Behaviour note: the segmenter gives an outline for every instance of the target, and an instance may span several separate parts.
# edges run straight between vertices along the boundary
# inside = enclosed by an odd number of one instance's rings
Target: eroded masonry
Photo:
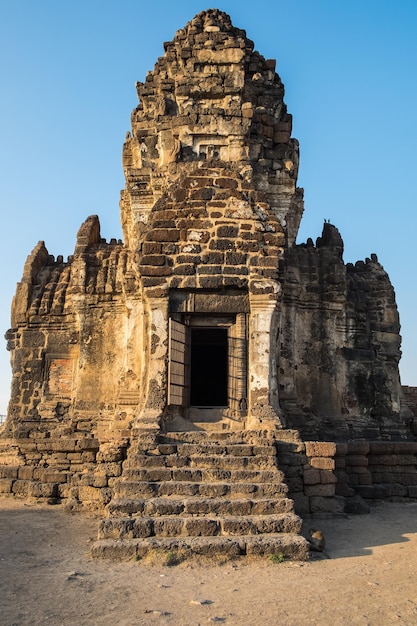
[[[193,537],[193,550],[220,548],[255,553],[280,549],[302,557],[305,551],[292,501],[299,501],[300,511],[323,507],[329,495],[335,507],[335,442],[354,439],[397,442],[412,438],[413,413],[403,400],[398,369],[400,354],[399,320],[393,287],[375,255],[353,266],[343,262],[343,241],[336,227],[327,222],[317,243],[295,244],[303,209],[303,190],[297,187],[299,148],[291,133],[291,117],[284,102],[284,88],[272,61],[261,57],[244,31],[233,26],[227,14],[212,9],[197,16],[164,45],[164,54],[137,88],[139,104],[133,111],[123,150],[124,185],[120,205],[124,241],[102,240],[98,216],[89,216],[79,229],[74,254],[66,260],[51,257],[41,241],[28,258],[12,305],[12,326],[7,335],[13,371],[12,391],[7,420],[2,433],[2,491],[65,501],[74,508],[86,503],[107,508],[108,516],[101,525],[101,551],[113,554],[116,544],[139,555],[158,540],[175,547]],[[310,470],[310,484],[317,492],[305,490],[304,472]]]

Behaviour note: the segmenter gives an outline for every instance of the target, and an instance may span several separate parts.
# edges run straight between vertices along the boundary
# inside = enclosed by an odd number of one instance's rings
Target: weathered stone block
[[[78,487],[72,485],[66,484],[59,484],[55,487],[57,487],[57,497],[68,500],[73,500],[78,502]]]
[[[131,537],[136,538],[144,538],[152,536],[154,533],[154,520],[147,518],[136,518],[132,520],[131,531]]]
[[[380,484],[376,485],[364,485],[358,486],[354,489],[359,495],[366,499],[383,499],[386,497],[387,493],[384,485]]]
[[[327,457],[314,457],[309,459],[309,464],[310,462],[311,467],[324,470],[332,470],[335,468],[335,464],[334,459]]]
[[[274,143],[288,143],[290,139],[291,135],[291,133],[289,132],[283,131],[279,131],[274,133],[273,134]]]
[[[393,466],[397,465],[398,461],[397,455],[379,455],[376,457],[370,457],[369,460],[369,465],[371,466],[375,461],[378,465],[383,466]]]
[[[250,534],[254,531],[254,527],[250,517],[230,517],[222,520],[221,526],[222,530],[222,534],[229,535],[246,535]]]
[[[380,455],[393,454],[394,450],[394,443],[390,442],[374,441],[376,442],[370,442],[370,455]]]
[[[215,194],[215,190],[210,188],[196,188],[198,189],[192,190],[190,196],[192,200],[194,200],[209,201]]]
[[[101,539],[103,540],[96,541],[92,548],[91,555],[97,558],[118,559],[122,559],[126,560],[135,558],[137,555],[137,546],[136,542],[115,542],[110,539]]]
[[[5,465],[0,465],[0,479],[16,479],[18,476],[19,471],[24,468],[22,468],[17,466]],[[23,478],[23,476],[19,476],[19,478]]]
[[[80,439],[79,439],[77,443],[77,449],[82,450],[98,450],[99,448],[99,444],[98,440],[92,437],[84,437]]]
[[[13,482],[15,482],[11,479],[4,478],[0,478],[0,494],[8,494],[12,493],[13,489]]]
[[[345,483],[341,483],[339,481],[336,485],[335,490],[335,494],[339,496],[346,497],[351,497],[355,495],[355,491]]]
[[[15,495],[27,497],[29,489],[30,481],[24,480],[19,480],[14,480],[12,486],[12,491]]]
[[[102,474],[96,473],[98,474],[95,474],[92,482],[92,486],[95,487],[100,488],[107,487],[108,481],[106,474]]]
[[[363,473],[358,475],[359,484],[362,485],[370,485],[374,483],[373,478],[371,474],[367,473]]]
[[[238,181],[234,178],[221,177],[217,177],[215,181],[216,185],[223,189],[236,189],[238,186]],[[218,233],[219,236],[223,236],[221,235]],[[229,236],[231,235],[227,235],[225,236]]]
[[[346,471],[345,471],[341,469],[336,469],[334,472],[338,482],[338,484],[343,483],[349,483],[349,477]]]
[[[320,469],[320,480],[322,484],[333,484],[337,483],[337,478],[332,471]]]
[[[168,276],[173,273],[173,268],[169,266],[159,266],[143,265],[140,269],[142,275],[144,276],[159,277]]]
[[[212,177],[200,176],[195,176],[191,177],[187,177],[184,181],[184,187],[187,188],[197,188],[195,187],[201,188],[212,187],[214,182]]]
[[[399,473],[404,474],[416,474],[417,472],[417,467],[414,465],[399,465],[395,468]]]
[[[146,241],[163,242],[176,242],[180,240],[180,232],[175,229],[165,229],[161,228],[159,229],[155,229],[150,232],[146,235]]]
[[[356,467],[367,467],[370,461],[368,459],[371,457],[367,457],[362,455],[348,455],[346,458],[346,466],[349,467],[354,467],[356,472]]]
[[[180,518],[155,518],[153,521],[153,528],[155,536],[161,536],[168,537],[177,536],[181,535],[183,530],[184,524],[184,520]]]
[[[365,441],[352,441],[348,443],[348,454],[351,455],[361,455],[365,456],[369,453],[370,449],[370,443]]]
[[[405,442],[395,442],[394,445],[394,453],[400,455],[400,454],[409,455],[417,455],[417,442],[413,441],[409,441]]]
[[[335,484],[319,484],[317,485],[305,485],[304,490],[305,495],[310,496],[316,496],[331,497],[335,495]]]
[[[305,442],[306,450],[306,455],[309,457],[334,457],[336,453],[336,444],[328,442]]]
[[[401,453],[397,454],[397,461],[400,466],[408,465],[412,466],[417,467],[417,457],[412,454],[408,454]]]
[[[164,255],[158,254],[150,254],[146,255],[143,255],[140,261],[140,265],[148,265],[161,266],[165,265],[166,259]]]
[[[60,439],[62,440],[49,441],[42,443],[38,443],[38,450],[51,450],[57,452],[74,452],[77,448],[77,441],[74,439]]]
[[[303,493],[305,492],[298,492],[290,494],[294,504],[294,509],[295,513],[301,515],[310,513],[310,498]]]
[[[214,265],[223,264],[224,260],[224,253],[222,252],[208,252],[210,253],[203,254],[201,258],[202,262],[202,263],[207,264]]]
[[[334,515],[339,515],[343,514],[345,505],[345,501],[344,497],[338,496],[330,497],[312,496],[310,499],[310,510],[312,514],[328,513]]]
[[[303,467],[302,465],[282,466],[284,465],[280,464],[281,469],[283,470],[286,477],[302,477],[304,472]],[[313,468],[308,468],[311,469]],[[317,470],[312,470],[315,471]]]
[[[247,258],[247,254],[236,252],[227,252],[226,255],[225,260],[226,264],[231,265],[245,265]]]
[[[248,119],[252,119],[254,115],[254,113],[252,103],[247,102],[242,104],[242,117]]]
[[[302,477],[301,476],[299,477],[288,477],[286,481],[289,489],[290,493],[295,492],[302,491],[304,482]]]
[[[162,244],[158,243],[150,242],[144,242],[142,245],[142,249],[143,255],[158,255],[161,253],[162,249]]]
[[[233,250],[234,248],[234,241],[230,239],[212,239],[210,242],[209,246],[210,250],[216,250],[222,251]]]
[[[184,263],[183,264],[179,264],[175,266],[172,270],[173,274],[176,275],[192,275],[196,273],[196,266],[197,265],[188,263],[188,264]]]
[[[41,498],[54,498],[58,497],[58,493],[57,484],[44,484],[37,482],[30,481],[28,485],[28,489],[27,493],[28,497]]]
[[[417,471],[416,473],[415,469],[413,473],[402,473],[400,476],[400,481],[402,485],[417,485]]]
[[[29,480],[33,479],[34,469],[32,466],[23,466],[18,468],[18,478],[24,480]]]
[[[218,535],[220,530],[220,523],[218,520],[206,518],[194,518],[193,517],[185,519],[184,529],[189,536],[209,536]]]
[[[22,348],[33,348],[44,347],[46,342],[46,335],[44,332],[32,330],[28,332],[22,332],[22,336],[21,340],[22,344]]]
[[[80,501],[85,502],[96,502],[101,503],[103,500],[103,496],[100,488],[96,488],[91,486],[86,486],[80,485],[78,488],[78,497]]]
[[[204,275],[218,275],[222,274],[223,270],[222,266],[220,265],[205,265],[201,267],[200,266],[199,270],[199,274]]]
[[[196,490],[201,496],[208,497],[219,497],[224,496],[228,494],[230,490],[227,484],[217,483],[219,484],[211,483],[203,483],[198,486]],[[194,490],[192,495],[194,495]]]
[[[198,278],[199,285],[201,288],[210,289],[216,289],[221,288],[223,284],[222,278],[223,277],[215,275],[217,276],[202,276]]]
[[[346,442],[337,442],[336,445],[336,457],[345,457],[348,452],[348,447],[350,445]]]
[[[46,483],[63,483],[67,482],[67,478],[68,474],[64,472],[49,470],[45,470],[40,473],[40,478],[41,482]]]
[[[78,464],[82,462],[82,453],[80,452],[75,452],[73,453],[68,453],[67,456],[68,461],[72,464]]]
[[[304,480],[304,484],[307,485],[311,485],[320,484],[321,480],[320,469],[308,468],[304,470],[303,474]]]
[[[358,474],[369,474],[371,469],[367,466],[362,466],[356,465],[358,466],[347,466],[346,471],[349,475],[353,473]]]
[[[382,481],[385,483],[394,483],[398,481],[398,475],[396,472],[388,471],[384,471],[382,475]]]

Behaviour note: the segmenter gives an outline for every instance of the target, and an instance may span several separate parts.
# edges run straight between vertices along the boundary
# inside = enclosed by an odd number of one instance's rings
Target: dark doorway
[[[228,340],[227,329],[221,328],[191,328],[191,363],[190,406],[202,407],[228,406],[228,387],[227,383],[228,373],[228,352],[227,348]]]

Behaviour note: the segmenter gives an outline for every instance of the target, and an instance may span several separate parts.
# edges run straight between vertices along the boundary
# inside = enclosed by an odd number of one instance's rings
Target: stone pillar
[[[235,323],[229,329],[228,364],[229,374],[228,387],[229,407],[224,413],[225,416],[233,419],[242,420],[247,415],[248,401],[248,395],[247,380],[248,374],[247,333],[246,313],[237,313]]]
[[[169,335],[168,324],[168,297],[149,297],[145,299],[147,304],[146,343],[143,357],[144,371],[144,400],[135,423],[135,427],[140,430],[151,430],[156,431],[160,429],[162,415],[167,403],[167,368]]]
[[[238,340],[236,350],[236,358],[239,370],[237,373],[237,398],[242,401],[240,406],[237,407],[242,414],[246,414],[247,404],[247,359],[246,336],[246,314],[242,313],[238,313],[236,316],[236,336]]]
[[[278,396],[277,369],[276,365],[275,348],[279,317],[278,307],[276,298],[271,298],[271,294],[250,294],[249,343],[249,374],[248,378],[249,394],[248,428],[254,429],[265,428],[282,428]]]

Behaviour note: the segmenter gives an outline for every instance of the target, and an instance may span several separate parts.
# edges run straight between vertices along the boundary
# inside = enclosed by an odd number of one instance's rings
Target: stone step
[[[281,497],[286,496],[288,489],[285,483],[279,480],[275,480],[266,482],[233,482],[223,481],[213,482],[211,481],[199,482],[180,480],[146,481],[133,481],[119,480],[115,483],[114,490],[115,498],[122,497],[149,496],[147,497],[166,496],[192,496],[215,497],[229,496],[233,497],[240,496],[244,496],[257,498],[274,497]]]
[[[247,444],[261,445],[266,443],[270,439],[268,436],[264,437],[264,433],[260,433],[257,431],[211,431],[202,430],[198,431],[170,432],[163,435],[159,435],[158,439],[158,443],[173,443],[208,444],[212,443],[217,444],[225,444],[229,445],[238,444],[238,445]]]
[[[197,516],[175,516],[171,515],[154,517],[113,517],[104,519],[100,522],[98,539],[125,539],[144,538],[154,536],[168,537],[177,536],[187,536],[192,537],[205,536],[254,535],[276,533],[299,533],[302,523],[300,518],[293,513],[284,513],[286,514],[225,516],[219,517]]]
[[[284,480],[283,473],[273,467],[266,470],[238,469],[231,469],[188,467],[148,467],[139,469],[129,468],[123,468],[123,478],[129,481],[148,482],[178,481],[201,482],[211,482],[224,481],[236,483],[237,482],[279,482]]]
[[[143,558],[152,553],[179,555],[181,559],[197,556],[215,557],[220,554],[224,557],[279,555],[288,560],[308,560],[308,544],[304,537],[290,533],[226,537],[222,536],[202,537],[152,537],[141,539],[103,539],[96,541],[92,547],[91,553],[93,557],[119,560],[121,559],[130,560]]]
[[[297,430],[284,429],[276,431],[269,430],[223,431],[199,431],[171,432],[158,436],[158,443],[173,443],[178,442],[189,443],[216,442],[220,443],[226,441],[229,445],[234,443],[241,444],[267,445],[277,441],[297,442],[301,440]]]
[[[168,443],[159,443],[153,453],[164,455],[176,454],[184,456],[200,455],[220,455],[241,456],[248,457],[261,455],[262,456],[275,456],[275,450],[273,446],[269,445],[258,445],[243,443],[238,443],[230,444],[226,442],[222,443],[208,442],[204,441],[199,443],[174,442]]]
[[[150,551],[176,551],[207,555],[280,554],[289,558],[306,558],[308,553],[306,541],[299,535],[302,520],[293,512],[293,501],[287,497],[288,488],[283,473],[277,467],[277,433],[252,431],[238,432],[192,431],[188,432],[172,432],[152,438],[138,440],[123,464],[122,476],[111,483],[114,490],[113,499],[107,507],[107,517],[101,522],[98,541],[93,548],[93,555],[114,558],[132,557],[141,558]],[[288,440],[298,440],[292,434]]]
[[[150,516],[173,515],[202,515],[206,514],[217,515],[263,515],[287,513],[293,511],[293,500],[283,497],[254,499],[250,498],[205,498],[200,495],[186,498],[175,497],[159,498],[138,498],[134,499],[122,498],[112,500],[106,509],[111,517],[119,515],[125,516],[140,515]]]
[[[207,468],[220,469],[267,469],[272,468],[276,469],[276,457],[271,455],[245,456],[236,456],[224,454],[208,454],[186,456],[177,454],[165,454],[161,455],[153,454],[140,454],[132,455],[124,464],[124,472],[127,476],[130,469],[157,468],[185,468],[183,467],[209,469]]]

